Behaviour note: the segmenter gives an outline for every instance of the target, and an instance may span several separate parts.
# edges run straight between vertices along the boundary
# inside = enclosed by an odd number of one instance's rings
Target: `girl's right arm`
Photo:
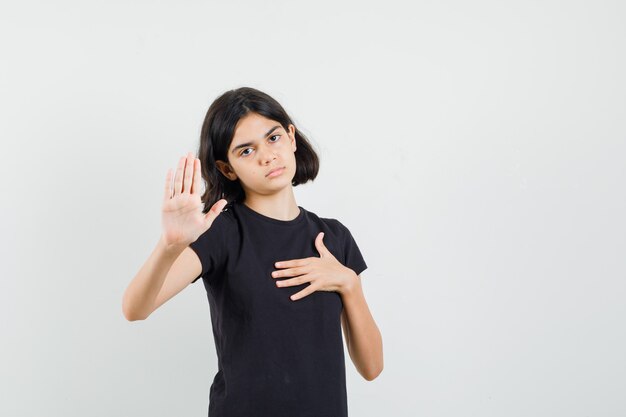
[[[157,308],[182,290],[196,277],[200,274],[201,264],[194,252],[190,248],[170,247],[166,245],[161,237],[154,249],[139,271],[128,286],[123,297],[122,306],[124,315],[128,321],[144,320]]]
[[[206,214],[202,213],[203,204],[200,198],[200,182],[201,174],[200,161],[190,153],[185,157],[181,157],[172,189],[171,169],[167,172],[162,214],[163,232],[154,250],[126,289],[122,301],[122,308],[125,318],[130,321],[146,319],[157,308],[178,293],[200,274],[202,266],[196,253],[188,246],[207,230],[226,204],[226,200],[222,199],[215,203]]]

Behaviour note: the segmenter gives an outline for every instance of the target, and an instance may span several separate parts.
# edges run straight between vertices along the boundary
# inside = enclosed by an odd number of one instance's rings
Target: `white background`
[[[187,151],[197,151],[200,126],[210,103],[224,91],[242,86],[255,87],[277,98],[318,150],[322,162],[316,182],[295,188],[297,203],[321,216],[340,219],[353,233],[370,268],[362,274],[366,299],[383,336],[385,369],[372,383],[362,378],[346,355],[350,416],[534,416],[626,416],[626,268],[624,260],[626,245],[626,125],[626,6],[620,1],[489,1],[371,2],[25,1],[3,2],[0,11],[0,120],[2,193],[0,287],[0,416],[201,416],[207,413],[209,387],[217,366],[204,285],[190,286],[144,321],[126,322],[121,309],[122,293],[154,247],[160,234],[160,206],[165,175]]]

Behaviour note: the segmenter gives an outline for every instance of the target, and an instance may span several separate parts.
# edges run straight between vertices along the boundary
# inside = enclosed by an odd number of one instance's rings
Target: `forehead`
[[[256,113],[249,113],[249,114],[241,118],[236,125],[232,143],[233,147],[242,142],[254,141],[263,139],[264,134],[273,127],[281,124],[278,122],[267,118]]]

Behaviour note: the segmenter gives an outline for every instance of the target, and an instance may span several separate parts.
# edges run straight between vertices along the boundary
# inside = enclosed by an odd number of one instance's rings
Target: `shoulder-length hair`
[[[204,205],[204,213],[208,212],[214,203],[223,198],[230,204],[235,201],[242,202],[245,198],[245,193],[238,179],[232,181],[225,177],[217,168],[216,160],[228,162],[228,150],[234,136],[236,125],[241,118],[252,112],[256,113],[273,121],[279,122],[284,129],[288,131],[289,124],[293,124],[295,128],[296,149],[295,153],[296,165],[296,171],[292,183],[292,187],[315,179],[319,170],[319,159],[311,144],[303,133],[299,131],[295,124],[281,105],[269,95],[251,87],[241,87],[225,92],[212,102],[208,110],[201,129],[198,157],[201,162],[201,172],[206,188],[201,198]]]

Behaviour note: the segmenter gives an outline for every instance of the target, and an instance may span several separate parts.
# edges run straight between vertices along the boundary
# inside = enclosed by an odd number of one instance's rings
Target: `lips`
[[[273,173],[285,168],[286,167],[278,167],[273,169],[265,175],[267,176],[266,177]]]

